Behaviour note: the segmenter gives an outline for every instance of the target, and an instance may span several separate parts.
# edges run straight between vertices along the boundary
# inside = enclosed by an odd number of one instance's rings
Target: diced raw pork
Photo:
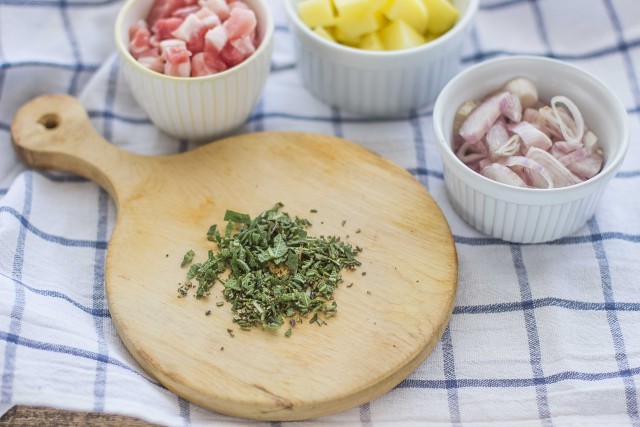
[[[164,52],[166,59],[165,68],[164,70],[165,74],[178,77],[189,77],[191,74],[191,66],[190,57],[191,55],[189,51],[180,47],[169,47]]]
[[[223,25],[227,32],[228,38],[232,40],[244,36],[249,36],[257,26],[257,20],[255,14],[251,9],[233,8],[230,13],[229,19],[224,22]]]
[[[190,6],[186,6],[182,8],[175,10],[172,14],[173,17],[176,17],[184,19],[187,18],[188,15],[192,14],[196,14],[200,9],[200,7],[196,5],[192,5]]]
[[[228,40],[227,33],[223,26],[218,26],[208,31],[205,36],[205,40],[207,44],[209,44],[219,52],[223,49]]]
[[[180,27],[183,22],[183,18],[172,17],[158,20],[153,26],[153,30],[158,41],[160,41],[168,39],[173,38],[172,33]]]
[[[175,11],[186,6],[185,0],[156,0],[150,11],[148,16],[147,21],[150,27],[153,27],[157,20],[170,17],[174,11]]]
[[[223,21],[229,18],[230,11],[229,6],[225,0],[200,0],[200,4],[202,7],[206,7],[210,9]]]
[[[207,7],[203,7],[195,14],[207,28],[212,28],[216,26],[221,25],[221,21],[217,14]]]
[[[129,51],[144,66],[155,71],[178,77],[197,77],[217,73],[239,64],[254,53],[259,42],[256,36],[257,19],[255,13],[241,0],[156,0],[146,20],[139,21],[129,29]]]

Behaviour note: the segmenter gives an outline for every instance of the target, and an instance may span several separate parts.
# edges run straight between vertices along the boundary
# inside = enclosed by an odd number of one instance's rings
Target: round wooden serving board
[[[29,102],[17,114],[11,127],[16,150],[28,165],[72,172],[94,180],[108,191],[118,207],[118,219],[108,247],[106,270],[106,290],[111,316],[123,342],[142,367],[172,391],[208,409],[235,416],[268,420],[296,420],[326,415],[357,406],[387,392],[414,371],[435,346],[447,324],[453,308],[457,283],[457,259],[452,235],[442,212],[420,183],[402,168],[355,144],[325,135],[278,132],[255,133],[224,139],[180,155],[149,157],[125,152],[106,142],[92,127],[81,104],[68,96],[48,95]],[[290,338],[283,336],[285,329],[241,331],[232,321],[230,303],[220,307],[222,285],[216,283],[208,299],[178,298],[178,283],[184,281],[186,270],[179,267],[184,253],[191,248],[196,252],[195,262],[205,259],[208,250],[218,248],[205,237],[210,224],[222,226],[225,210],[230,209],[254,216],[278,202],[284,202],[284,211],[311,219],[310,235],[337,235],[362,248],[360,269],[343,274],[344,282],[334,293],[339,312],[323,326],[306,322],[296,325]],[[227,334],[227,328],[235,330],[235,338]]]

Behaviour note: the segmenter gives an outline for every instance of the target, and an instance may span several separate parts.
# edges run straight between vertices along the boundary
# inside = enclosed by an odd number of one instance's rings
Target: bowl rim
[[[467,0],[469,4],[465,11],[455,23],[452,28],[440,36],[419,46],[405,49],[386,51],[373,51],[352,47],[328,40],[320,36],[316,33],[302,21],[294,7],[294,3],[302,0],[283,0],[285,9],[290,21],[308,37],[319,43],[326,48],[334,49],[338,52],[355,55],[366,58],[381,58],[385,59],[416,54],[426,51],[436,50],[441,45],[445,44],[449,40],[468,27],[478,10],[480,0]]]
[[[122,58],[127,61],[140,71],[152,77],[177,82],[199,82],[211,80],[212,81],[223,78],[243,68],[248,67],[250,63],[255,61],[255,58],[268,50],[273,38],[275,27],[274,19],[269,6],[265,0],[251,0],[262,5],[264,12],[263,20],[265,27],[265,31],[259,46],[253,53],[242,62],[235,66],[218,73],[204,76],[194,77],[182,77],[170,76],[163,73],[159,73],[141,65],[131,54],[127,46],[124,46],[123,41],[120,36],[120,31],[124,24],[125,18],[135,3],[143,0],[127,0],[118,13],[113,29],[113,33],[118,52]]]
[[[589,72],[575,65],[559,60],[543,56],[527,55],[513,55],[515,56],[500,57],[478,63],[461,72],[448,82],[438,96],[434,105],[432,120],[435,143],[444,161],[445,155],[451,163],[452,161],[456,170],[479,183],[486,186],[492,186],[497,190],[503,191],[522,196],[539,197],[543,195],[557,195],[579,191],[588,186],[593,186],[600,181],[604,180],[618,169],[624,159],[630,143],[629,119],[626,109],[617,95],[606,84]],[[609,95],[609,99],[615,110],[615,115],[620,117],[623,126],[620,144],[600,172],[588,180],[569,186],[549,189],[516,187],[492,180],[472,170],[457,157],[449,145],[442,128],[442,122],[450,107],[443,104],[447,94],[464,79],[482,69],[500,64],[504,67],[510,63],[524,61],[539,62],[569,69],[572,72],[581,75],[593,85],[598,87]]]

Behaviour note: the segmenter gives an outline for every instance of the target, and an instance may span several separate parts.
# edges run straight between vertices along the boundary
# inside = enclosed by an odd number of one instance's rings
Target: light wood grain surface
[[[444,216],[422,185],[403,169],[353,143],[323,135],[274,132],[243,135],[208,144],[190,152],[174,156],[146,157],[127,153],[104,141],[92,128],[81,105],[72,98],[63,95],[40,97],[19,110],[11,130],[18,153],[30,165],[69,171],[95,180],[111,194],[118,208],[118,220],[107,252],[106,289],[112,319],[124,343],[143,368],[174,392],[206,408],[236,416],[270,420],[305,419],[345,410],[380,396],[400,382],[420,364],[438,342],[453,309],[457,280],[457,260],[452,236]],[[312,235],[338,235],[365,249],[359,257],[363,264],[358,271],[344,273],[345,283],[355,283],[351,288],[339,287],[335,294],[339,313],[324,326],[305,324],[297,326],[289,339],[280,331],[239,331],[233,322],[229,303],[218,309],[214,303],[223,299],[219,284],[208,299],[177,298],[177,283],[184,281],[185,271],[178,265],[187,249],[195,249],[197,262],[216,246],[205,239],[210,224],[221,224],[226,208],[255,215],[281,201],[288,212],[313,219]],[[235,329],[235,338],[227,334],[227,328]]]

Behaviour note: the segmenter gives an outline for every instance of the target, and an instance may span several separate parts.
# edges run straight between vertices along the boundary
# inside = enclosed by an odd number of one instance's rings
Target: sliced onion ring
[[[585,129],[584,119],[578,107],[568,98],[564,96],[554,96],[550,103],[563,135],[566,141],[570,143],[581,143]],[[574,131],[567,126],[558,110],[557,105],[559,104],[564,104],[573,118],[576,127],[574,135],[570,132]]]
[[[482,168],[482,175],[488,178],[501,183],[513,186],[527,188],[527,184],[514,172],[506,166],[498,163],[492,163]]]

